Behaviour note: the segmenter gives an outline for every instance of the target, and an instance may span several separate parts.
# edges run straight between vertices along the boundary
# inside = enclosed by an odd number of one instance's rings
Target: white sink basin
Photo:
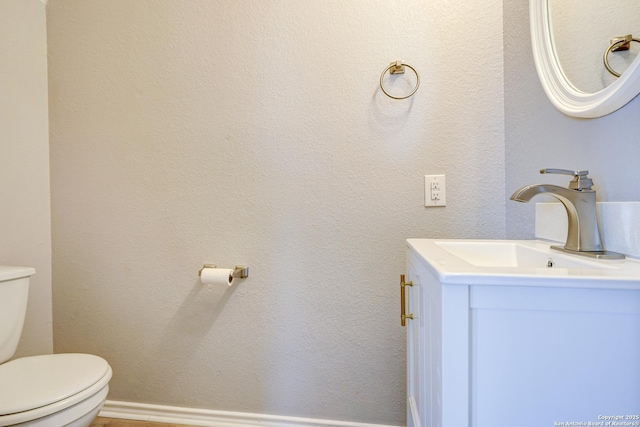
[[[609,265],[595,262],[587,258],[569,257],[559,257],[557,252],[551,253],[546,245],[542,250],[527,242],[505,241],[476,241],[460,240],[458,241],[436,241],[435,244],[449,252],[453,255],[475,266],[486,267],[553,268],[615,268]]]
[[[623,289],[640,289],[640,262],[634,259],[612,260],[601,260],[573,255],[550,249],[551,243],[537,240],[474,240],[452,239],[408,239],[407,243],[411,249],[418,253],[441,283],[462,284],[506,284],[549,286],[613,287]]]

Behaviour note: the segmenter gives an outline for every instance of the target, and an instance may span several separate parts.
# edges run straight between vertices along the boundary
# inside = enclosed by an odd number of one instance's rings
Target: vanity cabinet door
[[[413,319],[407,319],[407,421],[408,427],[441,427],[443,419],[442,406],[442,338],[441,299],[440,285],[418,260],[409,256],[407,266],[408,280],[412,281],[412,286],[407,286],[407,311],[413,315]]]
[[[425,352],[425,341],[429,340],[428,333],[425,331],[421,298],[423,291],[419,274],[410,261],[407,267],[407,281],[413,284],[405,287],[405,301],[407,313],[413,317],[406,320],[407,346],[407,423],[408,427],[422,427],[432,425],[427,422],[427,413],[428,403],[430,399],[427,395],[426,385],[428,379],[425,367],[427,356]]]
[[[408,280],[412,281],[413,286],[406,287],[408,312],[413,314],[413,319],[407,321],[407,397],[408,401],[407,418],[409,427],[454,427],[469,426],[469,286],[453,286],[443,287],[416,255],[409,251],[407,268]]]

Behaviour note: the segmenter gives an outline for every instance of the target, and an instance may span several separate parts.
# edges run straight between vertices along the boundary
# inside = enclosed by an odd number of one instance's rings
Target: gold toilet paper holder
[[[249,267],[244,265],[236,265],[233,271],[232,276],[235,278],[239,278],[243,279],[249,277]],[[213,264],[204,264],[202,268],[198,271],[198,276],[201,276],[202,272],[203,269],[208,268],[217,268],[217,266]]]

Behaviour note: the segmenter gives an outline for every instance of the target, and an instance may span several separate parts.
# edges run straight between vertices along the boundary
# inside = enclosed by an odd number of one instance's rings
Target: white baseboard
[[[190,425],[195,426],[224,427],[398,427],[385,425],[303,418],[283,416],[210,410],[124,402],[107,400],[99,416],[104,417]]]

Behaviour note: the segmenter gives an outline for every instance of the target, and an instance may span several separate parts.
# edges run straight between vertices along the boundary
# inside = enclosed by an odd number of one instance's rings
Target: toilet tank
[[[35,273],[35,269],[30,267],[22,267],[0,266],[0,363],[5,362],[14,356],[20,338],[26,313],[30,276]]]

